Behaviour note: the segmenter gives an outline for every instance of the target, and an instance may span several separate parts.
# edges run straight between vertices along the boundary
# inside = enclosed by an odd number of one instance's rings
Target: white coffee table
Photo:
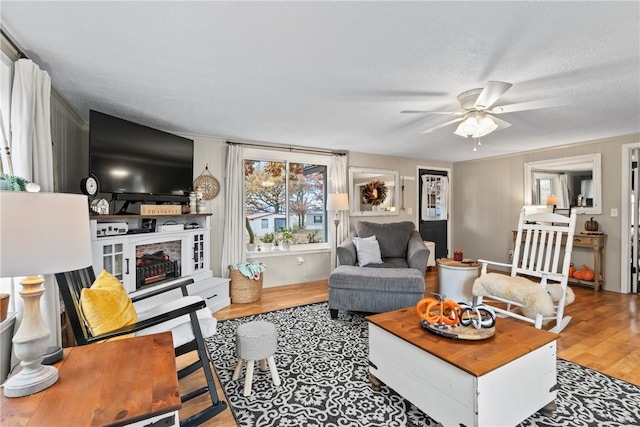
[[[442,425],[487,426],[515,426],[537,411],[553,402],[556,396],[556,334],[536,329],[531,325],[512,319],[497,319],[495,336],[481,341],[454,340],[437,336],[423,329],[414,306],[401,310],[369,316],[369,355],[372,386],[376,389],[377,380],[383,382]]]

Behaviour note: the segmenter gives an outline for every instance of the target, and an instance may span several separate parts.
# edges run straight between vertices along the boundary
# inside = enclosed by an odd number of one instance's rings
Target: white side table
[[[474,261],[468,262],[461,262],[446,258],[441,258],[436,261],[438,269],[439,293],[445,298],[460,302],[472,303],[473,299],[472,288],[474,280],[479,276],[480,270],[480,263]]]

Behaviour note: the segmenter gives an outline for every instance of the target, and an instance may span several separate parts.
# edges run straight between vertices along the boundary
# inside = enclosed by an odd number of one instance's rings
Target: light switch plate
[[[616,208],[611,208],[611,217],[618,217],[618,209]]]

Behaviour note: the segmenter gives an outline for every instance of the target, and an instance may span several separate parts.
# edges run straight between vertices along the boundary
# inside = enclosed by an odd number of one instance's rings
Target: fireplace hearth
[[[140,289],[151,284],[170,278],[180,277],[180,263],[176,260],[171,260],[169,256],[163,251],[159,251],[151,254],[145,254],[140,257],[136,258],[136,289]]]

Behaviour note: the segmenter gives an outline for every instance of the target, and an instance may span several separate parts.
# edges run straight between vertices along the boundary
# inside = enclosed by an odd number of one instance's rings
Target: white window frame
[[[330,156],[319,155],[307,153],[295,152],[288,152],[276,150],[253,148],[245,148],[243,159],[245,161],[259,161],[300,163],[321,165],[326,167],[326,185],[329,186],[329,177],[328,177],[331,160]],[[318,249],[331,249],[330,242],[323,242],[291,246],[291,250],[278,255],[285,255],[289,252],[302,251],[312,251]],[[323,225],[326,229],[328,226],[328,221]],[[272,252],[271,255],[276,255],[278,252]],[[328,191],[328,188],[325,188],[325,195]],[[243,202],[246,196],[243,193]],[[327,228],[326,233],[330,232]]]

